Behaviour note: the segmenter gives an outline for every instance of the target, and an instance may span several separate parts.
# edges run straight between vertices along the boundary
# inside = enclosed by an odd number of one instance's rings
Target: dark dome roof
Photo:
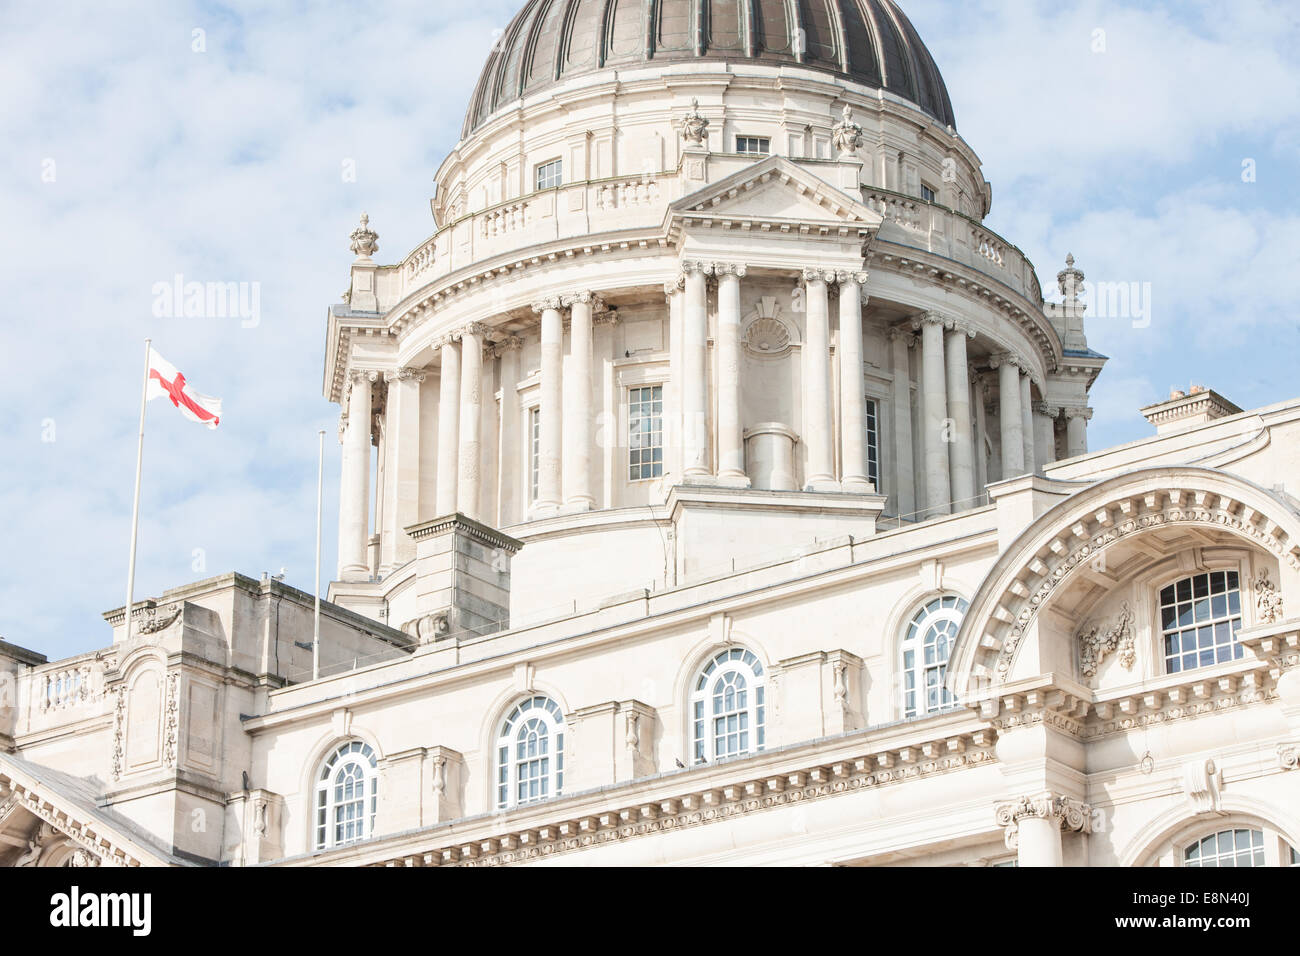
[[[609,68],[655,62],[671,63],[696,60],[747,62],[803,66],[899,95],[946,125],[956,126],[946,86],[933,60],[911,23],[892,0],[530,0],[510,23],[487,62],[468,109],[463,134],[468,137],[498,109],[568,78]],[[802,28],[806,50],[798,52],[794,38]]]

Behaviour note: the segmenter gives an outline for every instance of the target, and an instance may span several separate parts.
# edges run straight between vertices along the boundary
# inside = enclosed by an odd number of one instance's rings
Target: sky
[[[252,4],[169,2],[53,3],[0,5],[0,418],[0,638],[58,658],[111,643],[102,612],[124,604],[143,346],[145,337],[202,392],[224,399],[223,426],[213,433],[152,402],[145,445],[136,600],[228,571],[280,573],[303,590],[312,589],[318,429],[326,430],[323,577],[335,568],[339,410],[321,396],[326,311],[348,285],[348,236],[364,209],[379,235],[379,262],[396,262],[434,231],[428,206],[435,170],[458,138],[465,105],[491,45],[522,0]],[[987,224],[1030,256],[1047,291],[1070,251],[1091,282],[1129,283],[1141,308],[1088,321],[1089,345],[1112,358],[1092,392],[1094,449],[1150,435],[1138,409],[1193,383],[1211,386],[1245,409],[1300,396],[1300,314],[1294,293],[1300,255],[1300,5],[1291,0],[1092,0],[901,0],[946,78],[961,133],[981,157],[995,200]],[[169,308],[162,292],[181,281],[240,283],[250,309],[226,317],[200,317]]]

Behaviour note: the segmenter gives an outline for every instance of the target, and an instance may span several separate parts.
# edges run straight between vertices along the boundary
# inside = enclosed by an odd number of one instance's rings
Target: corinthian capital
[[[1070,798],[1044,791],[1037,794],[1022,796],[1016,800],[1000,804],[996,807],[995,818],[998,825],[1004,827],[1004,836],[1007,847],[1013,849],[1018,846],[1018,833],[1021,822],[1026,819],[1041,819],[1050,821],[1063,831],[1091,833],[1093,812],[1090,806]]]
[[[972,339],[976,338],[976,333],[969,322],[960,318],[948,318],[945,322],[945,328],[949,331],[959,334],[963,334]]]
[[[664,293],[666,298],[670,298],[684,289],[684,276],[679,274],[675,279],[664,283]]]
[[[386,383],[409,381],[414,381],[421,383],[425,380],[426,374],[426,370],[422,368],[403,367],[399,369],[385,372],[384,379]]]
[[[802,278],[805,283],[820,282],[832,284],[836,281],[836,274],[835,270],[831,270],[819,268],[804,268],[802,271]]]
[[[560,295],[551,295],[543,298],[532,305],[532,310],[539,315],[546,311],[551,310],[560,311],[565,306]]]
[[[1082,407],[1068,407],[1063,410],[1066,420],[1075,419],[1091,420],[1093,416],[1093,409]]]
[[[477,322],[472,322],[450,333],[454,339],[459,340],[467,336],[475,336],[482,337],[486,335],[488,331],[487,325]]]
[[[912,326],[913,330],[919,331],[928,326],[936,326],[943,329],[950,320],[946,316],[941,313],[930,311],[915,317],[912,321]]]
[[[506,337],[491,343],[488,347],[492,356],[499,357],[509,352],[521,350],[523,343],[522,337],[515,335],[507,335]]]
[[[989,367],[992,369],[997,369],[1004,365],[1010,366],[1018,368],[1023,368],[1025,364],[1021,358],[1012,353],[1007,352],[1005,353],[995,353],[989,357]]]

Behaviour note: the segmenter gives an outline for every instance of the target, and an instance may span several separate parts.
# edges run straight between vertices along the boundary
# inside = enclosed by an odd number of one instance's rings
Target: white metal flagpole
[[[318,485],[316,519],[315,584],[314,591],[315,595],[313,629],[313,680],[319,679],[320,617],[320,576],[322,524],[323,478],[323,465],[325,430],[321,429],[319,433],[318,472]]]
[[[130,642],[132,635],[132,613],[138,532],[138,521],[140,504],[141,488],[142,457],[149,376],[151,339],[145,339],[145,361],[139,421],[139,430],[133,504],[125,613],[126,628],[124,642]]]

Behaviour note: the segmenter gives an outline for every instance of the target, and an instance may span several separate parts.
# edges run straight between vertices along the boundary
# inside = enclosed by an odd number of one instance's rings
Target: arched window
[[[364,840],[373,835],[377,803],[377,760],[373,749],[363,741],[353,740],[339,745],[325,761],[317,778],[316,791],[316,825],[315,844],[317,849],[325,849]]]
[[[968,608],[968,602],[953,594],[932,599],[914,615],[908,624],[901,644],[902,706],[904,718],[911,718],[937,712],[957,704],[956,698],[945,686],[946,671],[953,643]]]
[[[1236,640],[1242,621],[1238,571],[1213,571],[1182,579],[1163,588],[1160,593],[1161,626],[1166,673],[1176,673],[1238,659],[1243,656],[1243,648]]]
[[[698,764],[764,750],[765,743],[765,674],[761,662],[753,653],[743,648],[733,647],[716,654],[703,667],[693,686],[691,701],[693,728],[693,763]]]
[[[499,808],[529,804],[557,796],[562,792],[563,772],[564,716],[558,705],[547,697],[533,696],[518,703],[504,720],[497,743],[497,804]]]
[[[1265,865],[1265,840],[1263,831],[1258,829],[1235,828],[1222,831],[1205,837],[1185,848],[1184,853],[1184,867],[1261,867]]]

